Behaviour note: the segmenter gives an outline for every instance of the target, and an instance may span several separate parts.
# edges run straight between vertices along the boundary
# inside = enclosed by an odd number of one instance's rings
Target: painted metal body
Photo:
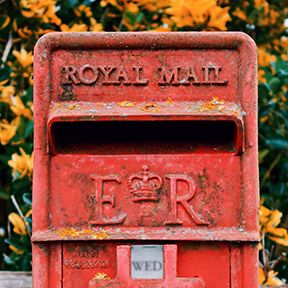
[[[48,33],[38,41],[35,51],[35,152],[33,194],[33,281],[35,288],[155,287],[258,288],[258,175],[257,152],[257,79],[256,48],[254,42],[243,33],[202,33]],[[164,279],[131,279],[130,245],[164,245]],[[110,279],[92,279],[98,272],[107,274]],[[147,269],[152,269],[148,262]]]

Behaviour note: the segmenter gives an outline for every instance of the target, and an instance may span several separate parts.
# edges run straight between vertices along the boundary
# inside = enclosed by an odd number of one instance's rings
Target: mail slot
[[[35,152],[33,194],[33,287],[73,288],[128,287],[254,288],[258,287],[258,208],[256,48],[254,42],[244,33],[180,33],[50,33],[40,38],[35,49]]]

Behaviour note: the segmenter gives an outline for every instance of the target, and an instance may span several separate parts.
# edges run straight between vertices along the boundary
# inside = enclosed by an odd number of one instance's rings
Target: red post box
[[[202,33],[48,33],[38,41],[35,51],[35,154],[33,204],[33,274],[34,288],[158,287],[227,288],[258,288],[258,179],[257,156],[257,69],[255,43],[243,33]]]

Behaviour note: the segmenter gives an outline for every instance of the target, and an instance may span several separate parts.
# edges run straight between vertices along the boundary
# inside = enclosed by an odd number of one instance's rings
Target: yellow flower
[[[4,80],[0,82],[0,86],[5,85],[9,80],[10,79],[5,79],[7,80]]]
[[[186,26],[195,27],[195,29],[216,30],[227,30],[226,25],[227,21],[232,20],[228,13],[229,7],[222,8],[219,6],[217,6],[217,0],[171,0],[171,7],[164,10],[167,14],[171,15],[171,20],[180,28]]]
[[[233,15],[234,15],[241,19],[245,21],[247,20],[247,16],[244,11],[242,11],[238,6],[234,12],[233,11]]]
[[[88,30],[88,28],[86,24],[79,24],[75,23],[70,29],[69,26],[65,24],[62,24],[60,27],[61,31],[64,32],[81,32],[85,31],[84,32]]]
[[[101,7],[106,7],[108,3],[109,4],[112,6],[116,7],[119,11],[123,11],[123,6],[125,6],[125,4],[123,5],[124,4],[120,4],[116,3],[119,1],[115,0],[102,0],[100,3]],[[126,0],[125,2],[127,3]]]
[[[50,23],[48,22],[54,23],[57,25],[61,25],[61,19],[59,19],[56,15],[56,1],[54,0],[21,0],[20,3],[21,13],[24,17],[29,18],[36,18],[40,19],[45,23]]]
[[[268,286],[272,286],[283,285],[285,284],[278,278],[275,276],[279,273],[272,270],[268,272],[268,277],[267,281],[265,281],[265,277],[262,268],[259,268],[259,283],[260,285],[264,284]]]
[[[20,97],[18,95],[14,97],[11,97],[12,104],[10,108],[17,116],[21,116],[22,115],[31,120],[33,119],[32,113],[30,109],[25,107]]]
[[[30,209],[26,214],[24,218],[26,219],[26,218],[31,216],[32,214],[32,209]]]
[[[267,81],[265,77],[265,71],[261,69],[259,69],[258,72],[258,81],[264,83],[268,82]]]
[[[9,248],[17,254],[22,254],[25,252],[23,251],[18,249],[12,245],[9,245]]]
[[[18,115],[16,118],[12,120],[10,124],[5,119],[0,122],[0,141],[2,145],[6,145],[11,139],[15,134],[18,127],[20,123],[21,119]]]
[[[21,51],[21,52],[15,50],[12,52],[13,54],[17,59],[20,63],[23,68],[25,68],[33,63],[33,60],[32,51],[31,51],[28,53],[22,46]]]
[[[259,223],[260,221],[260,234],[264,230],[266,236],[277,243],[282,245],[284,246],[288,246],[288,231],[284,228],[277,228],[281,221],[282,213],[277,210],[272,211],[266,208],[262,205],[260,207]]]
[[[93,32],[98,32],[103,31],[103,25],[101,23],[97,23],[97,22],[92,16],[90,19],[90,28],[89,30]]]
[[[86,6],[82,4],[82,6],[81,4],[78,8],[78,10],[74,8],[73,7],[74,12],[78,18],[79,17],[81,16],[81,12],[84,12],[86,17],[88,17],[88,18],[92,16],[94,14],[91,12],[91,8]]]
[[[48,6],[46,11],[45,14],[50,20],[49,22],[49,19],[47,23],[52,22],[50,23],[54,23],[59,26],[60,26],[62,22],[60,18],[59,18],[55,15],[56,11],[56,6],[53,4],[51,2],[49,6]],[[55,3],[55,1],[52,2]]]
[[[5,102],[10,104],[11,105],[12,105],[11,98],[14,94],[15,92],[15,90],[14,86],[0,86],[0,102]]]
[[[255,6],[257,9],[262,10],[264,15],[267,15],[269,12],[270,11],[272,11],[272,9],[270,10],[269,5],[269,3],[265,0],[254,0]]]
[[[18,34],[23,38],[28,38],[32,35],[33,35],[32,31],[27,28],[29,27],[25,26],[24,28],[19,28],[18,30]]]
[[[19,149],[21,153],[21,155],[19,155],[16,153],[15,152],[12,156],[12,160],[10,160],[8,161],[8,165],[13,168],[13,172],[15,177],[16,177],[15,173],[18,172],[21,174],[20,178],[22,178],[26,175],[30,178],[31,178],[33,170],[33,152],[31,155],[27,155],[24,150],[20,147]]]
[[[27,233],[23,219],[17,214],[13,212],[14,213],[9,214],[8,218],[9,220],[13,225],[14,226],[13,231],[18,234],[21,235],[26,235]]]
[[[25,225],[23,219],[17,214],[13,212],[14,213],[9,214],[8,218],[9,220],[13,225],[14,226],[13,231],[18,234],[21,235],[26,235],[27,233]],[[23,254],[24,251],[18,249],[12,245],[10,245],[9,248],[13,251],[18,254]],[[30,209],[27,213],[24,218],[27,226],[28,224],[28,222],[26,220],[26,218],[30,216],[32,213],[32,209]]]
[[[227,21],[230,21],[231,19],[230,14],[229,16],[228,10],[231,8],[229,7],[222,8],[218,6],[214,6],[210,11],[210,19],[208,23],[209,27],[215,27],[217,30],[217,28],[222,31],[223,31],[227,30],[226,25]]]
[[[142,6],[141,7],[141,11],[143,9],[145,9],[151,12],[155,12],[158,14],[157,12],[161,9],[166,8],[170,6],[170,1],[172,0],[136,0],[138,7]]]
[[[127,10],[128,11],[133,14],[137,14],[139,11],[139,10],[138,6],[134,3],[130,2],[127,6],[126,8]]]
[[[267,52],[265,47],[258,47],[258,60],[259,66],[270,66],[271,61],[276,62],[276,58],[277,59],[275,55],[272,55],[268,52]]]

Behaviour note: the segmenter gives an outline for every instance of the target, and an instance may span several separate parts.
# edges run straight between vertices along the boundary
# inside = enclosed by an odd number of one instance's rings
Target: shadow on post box
[[[258,286],[258,204],[256,58],[255,44],[244,33],[53,33],[40,38],[35,51],[35,159],[33,197],[33,286],[60,288],[129,287],[254,288]]]

